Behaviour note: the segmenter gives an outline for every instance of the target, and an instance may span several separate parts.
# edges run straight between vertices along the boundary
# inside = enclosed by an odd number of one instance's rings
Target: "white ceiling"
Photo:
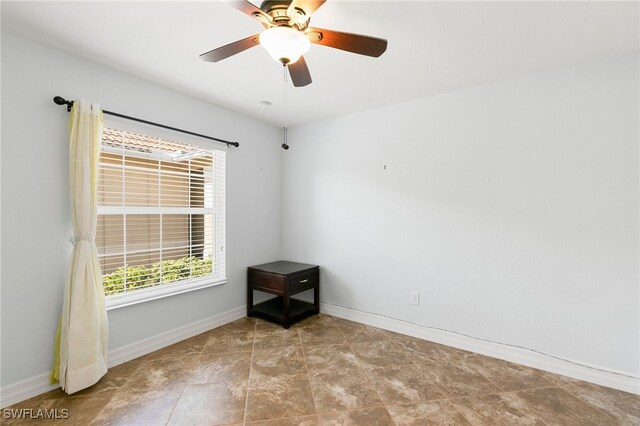
[[[288,125],[293,125],[480,85],[616,54],[639,52],[639,10],[637,2],[506,2],[348,1],[330,0],[311,17],[313,26],[386,38],[390,42],[387,52],[380,58],[370,58],[316,45],[305,56],[314,82],[309,87],[288,89]],[[222,2],[149,1],[143,2],[2,2],[2,29],[122,70],[148,80],[275,125],[282,125],[283,69],[259,46],[218,63],[204,63],[197,56],[211,49],[262,31],[261,24]],[[274,104],[268,108],[258,108],[258,102],[267,100]]]

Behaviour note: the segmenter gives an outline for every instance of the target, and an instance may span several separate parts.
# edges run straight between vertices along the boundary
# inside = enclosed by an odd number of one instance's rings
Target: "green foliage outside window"
[[[212,273],[212,262],[211,258],[202,259],[194,256],[188,256],[183,258],[174,260],[165,260],[161,262],[156,262],[149,266],[124,266],[109,274],[103,275],[103,284],[106,296],[125,292],[125,287],[124,285],[126,269],[126,283],[127,291],[159,285],[164,285],[187,279],[206,275]]]

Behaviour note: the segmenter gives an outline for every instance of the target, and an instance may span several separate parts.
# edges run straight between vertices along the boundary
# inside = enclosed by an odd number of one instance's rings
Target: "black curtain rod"
[[[163,128],[191,135],[226,144],[229,146],[239,147],[239,142],[233,142],[209,136],[185,130],[161,124],[137,118],[114,112],[103,110],[102,113],[114,116]],[[67,100],[60,96],[54,96],[53,101],[58,105],[67,105],[67,111],[71,111],[74,101]]]

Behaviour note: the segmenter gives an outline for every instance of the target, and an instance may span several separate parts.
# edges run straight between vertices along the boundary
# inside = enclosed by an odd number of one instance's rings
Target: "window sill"
[[[196,279],[178,283],[153,287],[128,293],[106,296],[106,309],[110,310],[133,305],[145,302],[193,291],[224,284],[227,282],[226,277],[216,279],[210,278]]]

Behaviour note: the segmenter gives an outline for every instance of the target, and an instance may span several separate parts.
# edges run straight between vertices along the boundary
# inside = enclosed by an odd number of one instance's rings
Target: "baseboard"
[[[443,330],[439,330],[376,314],[359,311],[344,307],[323,303],[321,303],[321,312],[337,317],[373,326],[387,330],[478,353],[550,372],[633,393],[640,394],[640,378],[630,376],[556,358],[552,356],[515,347],[486,341]]]
[[[44,373],[1,388],[0,393],[1,397],[0,408],[4,408],[16,403],[30,398],[55,389],[59,387],[59,385],[49,385],[49,373]]]
[[[246,306],[241,306],[190,324],[176,328],[142,340],[113,350],[109,352],[109,367],[115,366],[191,337],[221,326],[246,316]],[[4,387],[0,391],[0,409],[16,403],[55,389],[60,386],[49,384],[49,373],[44,373]]]
[[[109,367],[115,366],[149,353],[186,339],[218,327],[246,316],[246,306],[241,306],[184,326],[176,328],[140,341],[110,351],[109,356]]]

